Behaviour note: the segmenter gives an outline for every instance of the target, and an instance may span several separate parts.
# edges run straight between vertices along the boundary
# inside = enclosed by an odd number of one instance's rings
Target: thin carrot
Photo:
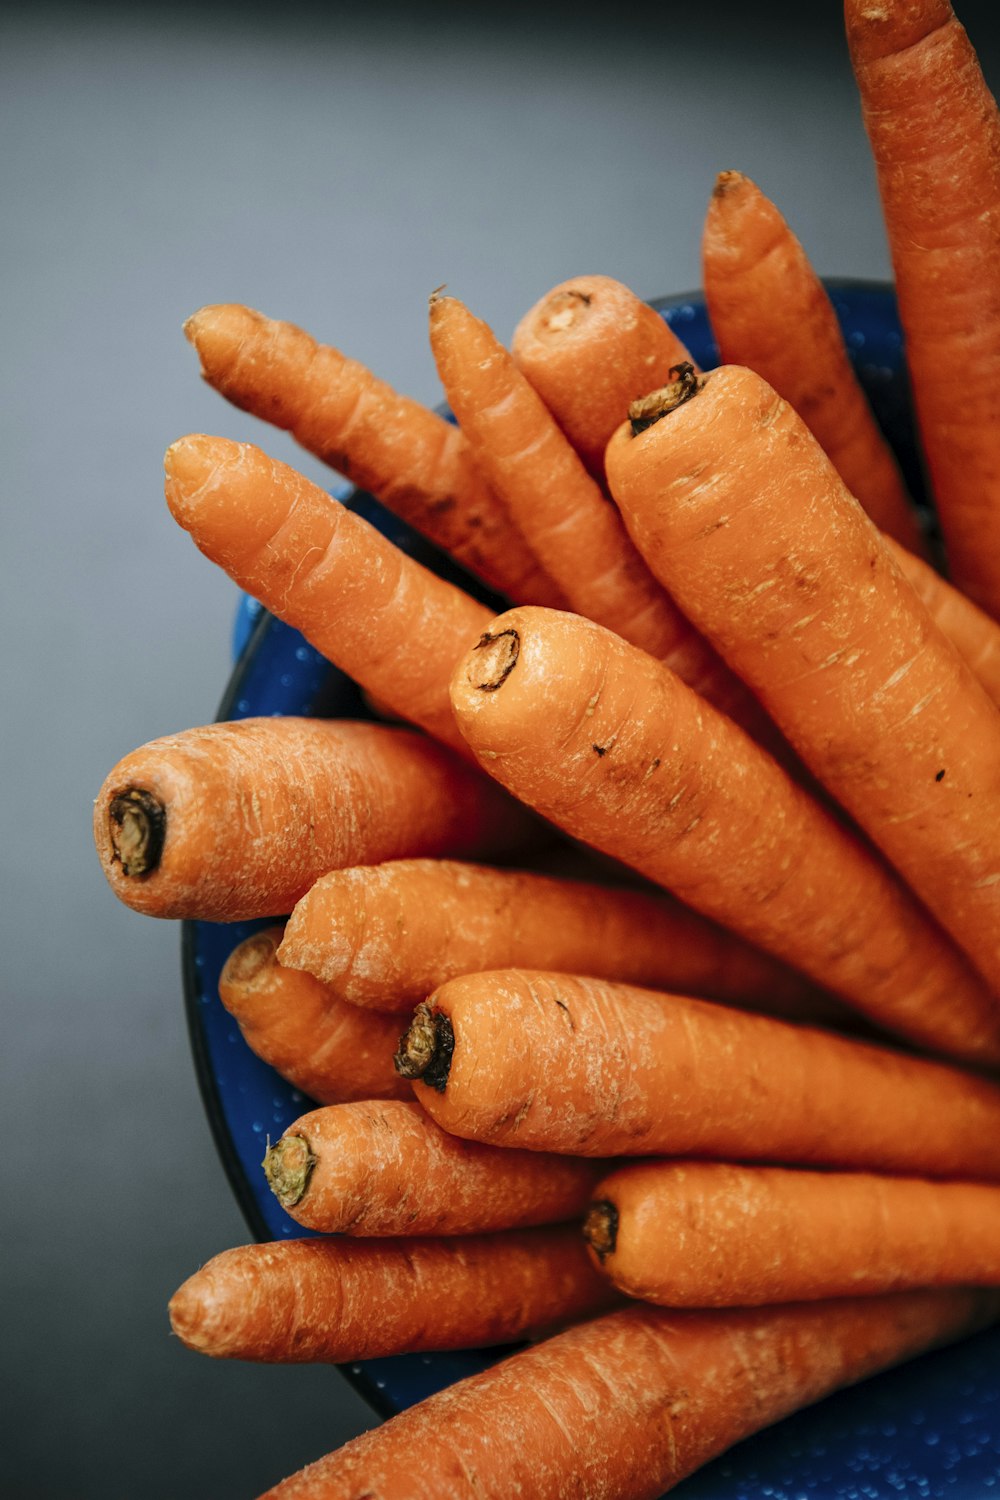
[[[996,1318],[1000,1301],[995,1294],[962,1289],[743,1310],[680,1313],[637,1304],[577,1326],[442,1391],[305,1468],[268,1491],[262,1500],[440,1500],[508,1500],[517,1495],[536,1500],[652,1500],[741,1439],[845,1385],[983,1327]]]
[[[880,533],[855,501],[798,415],[759,376],[741,367],[725,366],[702,378],[699,391],[679,406],[664,402],[662,418],[635,436],[624,423],[608,446],[609,481],[634,536],[653,568],[736,671],[758,694],[803,760],[876,843],[1000,995],[1000,714],[971,671],[935,625],[882,542]]]
[[[280,964],[311,972],[334,994],[353,1005],[398,1012],[409,1010],[445,980],[464,973],[515,966],[561,970],[702,995],[788,1016],[843,1020],[848,1013],[801,978],[664,895],[443,860],[402,860],[332,872],[318,880],[295,908],[286,927],[279,954]]]
[[[267,1152],[263,1165],[271,1187],[287,1212],[306,1229],[364,1237],[468,1234],[554,1223],[582,1216],[601,1171],[593,1162],[537,1152],[498,1149],[464,1141],[440,1129],[414,1100],[331,1105],[301,1116]]]
[[[1000,1285],[1000,1188],[977,1183],[940,1182],[857,1173],[814,1172],[696,1162],[654,1162],[626,1166],[599,1183],[583,1229],[595,1261],[623,1293],[670,1307],[726,1307],[882,1293],[936,1286]]]
[[[864,0],[844,0],[847,37],[876,169],[891,253],[916,412],[954,582],[994,616],[1000,614],[1000,362],[1000,112],[985,83],[976,55],[948,0],[907,0],[907,4],[873,6]]]
[[[749,366],[766,380],[803,418],[850,489],[880,528],[916,552],[926,553],[926,543],[892,452],[879,429],[850,362],[835,311],[802,246],[774,204],[743,173],[728,171],[719,174],[708,211],[701,243],[706,302],[723,363]]]
[[[249,445],[193,434],[173,444],[166,454],[166,499],[173,516],[207,557],[281,619],[300,630],[321,653],[397,714],[454,747],[461,744],[448,704],[447,683],[456,659],[487,626],[491,613],[467,594],[413,561],[361,518],[354,515],[292,469]]]
[[[270,319],[243,305],[224,304],[203,307],[184,323],[184,332],[198,353],[204,378],[234,405],[290,432],[304,448],[343,474],[497,590],[518,601],[558,604],[559,596],[478,471],[461,432],[442,417],[393,389],[361,364],[290,323]]]
[[[826,813],[741,731],[656,662],[587,620],[527,606],[502,615],[456,670],[451,694],[462,732],[483,766],[515,795],[572,836],[615,856],[716,921],[808,974],[874,1021],[922,1044],[966,1058],[1000,1060],[1000,1013],[986,988],[939,928],[861,840]]]
[[[511,343],[513,358],[547,406],[592,475],[603,481],[605,446],[631,401],[668,380],[670,368],[690,359],[689,352],[658,313],[623,284],[607,276],[586,275],[559,284],[530,309],[519,322]]]
[[[116,895],[133,909],[158,917],[192,917],[218,922],[282,915],[329,869],[404,855],[497,853],[526,832],[521,813],[454,754],[415,732],[366,723],[275,717],[214,724],[159,738],[125,756],[106,777],[94,805],[94,837],[105,875]]]
[[[778,739],[759,705],[706,644],[655,579],[631,541],[620,516],[588,473],[541,399],[484,322],[474,317],[458,299],[435,294],[430,301],[431,346],[446,396],[467,437],[479,465],[576,613],[594,620],[663,661],[707,699],[765,741]]]
[[[1000,1180],[1000,1086],[954,1067],[833,1034],[696,1000],[601,981],[509,969],[451,980],[419,1007],[401,1045],[396,1067],[413,1080],[418,1100],[440,1127],[468,1140],[585,1156],[685,1155]]]
[[[901,571],[939,629],[967,664],[991,700],[1000,708],[1000,624],[942,577],[934,568],[887,537],[883,537]]]
[[[508,1343],[605,1310],[617,1297],[609,1282],[593,1269],[575,1225],[448,1239],[398,1239],[378,1241],[304,1239],[232,1248],[216,1256],[177,1289],[168,1306],[172,1329],[187,1346],[209,1356],[285,1363],[354,1361],[406,1353],[476,1347]]]
[[[394,1018],[348,1005],[310,974],[282,966],[275,956],[284,931],[279,925],[251,936],[237,946],[226,961],[219,979],[220,1000],[237,1021],[250,1049],[306,1095],[320,1104],[388,1098],[412,1098],[412,1091],[392,1067],[392,1055],[398,1039],[398,1023]]]

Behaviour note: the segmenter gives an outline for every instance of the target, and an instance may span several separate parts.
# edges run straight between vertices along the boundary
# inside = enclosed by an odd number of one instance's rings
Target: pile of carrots
[[[418,564],[305,478],[248,444],[188,435],[166,452],[166,502],[202,552],[362,687],[373,722],[256,718],[192,729],[144,745],[113,768],[95,803],[95,837],[108,880],[124,902],[153,916],[273,923],[234,948],[219,990],[252,1049],[316,1103],[268,1150],[263,1169],[282,1206],[315,1237],[224,1250],[182,1285],[169,1306],[174,1332],[216,1358],[348,1362],[395,1353],[528,1342],[525,1348],[322,1458],[268,1493],[283,1500],[408,1500],[426,1496],[651,1499],[740,1438],[841,1386],[1000,1317],[1000,115],[948,0],[846,1],[847,34],[882,191],[914,400],[944,552],[930,541],[856,381],[828,297],[779,211],[739,172],[720,174],[703,231],[705,295],[723,364],[703,372],[657,313],[608,276],[581,276],[552,290],[522,319],[509,350],[454,296],[430,297],[430,339],[454,426],[335,350],[240,305],[204,307],[185,325],[206,379],[230,401],[292,433],[512,604],[502,615]]]

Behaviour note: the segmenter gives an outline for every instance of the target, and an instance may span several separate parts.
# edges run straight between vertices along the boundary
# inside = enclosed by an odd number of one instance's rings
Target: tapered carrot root
[[[513,358],[545,403],[591,473],[603,480],[604,448],[631,401],[669,380],[669,369],[691,358],[685,347],[658,313],[621,283],[607,276],[587,275],[559,284],[524,315],[513,336]]]
[[[706,302],[723,363],[748,366],[762,376],[802,417],[846,483],[877,525],[915,552],[926,552],[926,544],[897,466],[852,369],[834,309],[803,248],[773,203],[742,173],[727,170],[718,176],[704,227],[702,253]]]
[[[659,664],[590,622],[553,611],[525,608],[505,613],[459,666],[452,683],[452,700],[464,737],[491,775],[566,832],[628,864],[704,913],[824,984],[870,1019],[921,1044],[967,1058],[1000,1060],[1000,1014],[985,985],[914,899],[859,839],[836,823],[752,741]]]
[[[740,1003],[752,1009],[814,1019],[843,1020],[848,1013],[801,978],[665,896],[449,861],[404,860],[333,872],[317,881],[292,912],[279,953],[281,964],[308,971],[353,1005],[398,1012],[409,1010],[445,980],[464,973],[521,966],[592,975]]]
[[[226,1009],[235,1017],[251,1050],[303,1093],[320,1104],[389,1098],[412,1099],[410,1086],[398,1076],[391,1062],[400,1030],[395,1018],[348,1005],[310,974],[280,965],[275,954],[284,929],[274,926],[243,941],[230,955],[219,978],[219,995]]]
[[[1000,1179],[1000,1087],[952,1067],[816,1030],[691,999],[593,980],[521,971],[502,971],[451,980],[419,1007],[400,1048],[397,1066],[412,1079],[419,1102],[442,1128],[463,1138],[536,1150],[592,1156],[679,1155],[835,1166],[921,1175]]]
[[[674,1312],[643,1306],[628,1307],[569,1330],[439,1393],[270,1489],[263,1500],[397,1500],[507,1500],[518,1494],[537,1500],[651,1500],[746,1436],[846,1385],[987,1325],[998,1313],[996,1295],[962,1289],[725,1312]]]
[[[810,769],[864,829],[1000,995],[1000,714],[968,666],[938,630],[879,536],[797,414],[758,376],[742,367],[724,366],[704,377],[699,392],[636,436],[624,423],[607,448],[609,482],[632,532],[652,567],[739,675],[753,688]]]
[[[496,853],[527,830],[519,812],[448,750],[411,731],[370,724],[287,717],[213,724],[157,739],[126,756],[106,777],[94,807],[94,836],[104,872],[116,895],[135,910],[159,917],[191,917],[218,922],[282,915],[329,869],[405,855]]]
[[[938,628],[966,663],[991,700],[1000,708],[1000,624],[937,573],[935,569],[888,538],[883,538],[903,574]]]
[[[698,1162],[656,1162],[626,1166],[599,1183],[584,1228],[595,1261],[623,1293],[667,1306],[724,1307],[874,1294],[936,1286],[1000,1285],[1000,1188],[981,1184],[841,1173],[821,1173]]]
[[[334,1105],[302,1115],[268,1151],[264,1165],[271,1186],[285,1210],[306,1229],[364,1237],[467,1234],[556,1223],[581,1216],[601,1169],[593,1162],[534,1152],[498,1149],[461,1140],[439,1128],[413,1100]]]
[[[847,37],[878,178],[919,425],[954,582],[994,615],[1000,614],[1000,377],[1000,113],[985,83],[976,55],[948,0],[914,0],[876,7],[859,0],[844,0]],[[942,374],[958,382],[954,390],[942,384]]]
[[[447,1240],[399,1239],[380,1241],[306,1239],[232,1248],[215,1257],[177,1290],[168,1306],[172,1328],[187,1346],[209,1356],[275,1362],[345,1362],[398,1354],[502,1344],[603,1311],[617,1298],[609,1283],[591,1265],[576,1227],[535,1229]]]
[[[167,503],[175,519],[191,536],[201,551],[278,617],[299,630],[326,657],[401,718],[417,724],[445,743],[460,745],[447,699],[447,682],[456,659],[487,626],[491,613],[462,591],[411,560],[365,521],[351,513],[298,473],[249,445],[193,434],[174,443],[165,456]]]
[[[477,469],[464,438],[454,426],[419,403],[401,395],[360,364],[290,323],[273,320],[237,303],[203,307],[187,321],[183,330],[200,357],[204,378],[233,404],[291,433],[302,446],[346,476],[492,586],[518,601],[557,604],[559,596]]]

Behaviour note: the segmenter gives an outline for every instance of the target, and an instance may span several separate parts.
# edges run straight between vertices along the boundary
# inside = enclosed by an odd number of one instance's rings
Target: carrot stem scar
[[[483,691],[493,692],[500,688],[516,664],[520,649],[520,638],[516,630],[509,629],[495,635],[485,632],[473,651],[484,654],[474,656],[470,661],[468,669],[468,679],[471,685]]]
[[[164,846],[166,830],[166,808],[153,794],[139,788],[129,788],[111,800],[109,808],[110,837],[115,857],[120,861],[123,875],[137,877],[150,873],[159,863]]]
[[[292,1207],[300,1201],[305,1193],[316,1159],[307,1139],[299,1134],[282,1137],[274,1146],[268,1146],[262,1165],[269,1185],[283,1207]]]
[[[618,1228],[618,1213],[614,1204],[607,1200],[592,1202],[583,1223],[583,1236],[602,1263],[608,1255],[613,1253],[616,1247]]]
[[[629,404],[628,413],[632,432],[635,437],[697,394],[705,382],[706,377],[700,377],[691,362],[684,361],[670,368],[669,375],[677,377],[668,384]]]
[[[399,1049],[394,1058],[395,1067],[404,1078],[418,1079],[441,1094],[445,1091],[454,1049],[454,1033],[450,1018],[441,1011],[432,1011],[427,1003],[421,1003],[416,1009],[410,1025],[401,1037]]]

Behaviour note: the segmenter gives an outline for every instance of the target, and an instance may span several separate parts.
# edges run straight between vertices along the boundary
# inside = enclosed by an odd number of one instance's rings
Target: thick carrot
[[[906,0],[905,4],[872,6],[865,0],[844,0],[847,37],[878,178],[919,425],[954,582],[993,615],[1000,614],[1000,348],[1000,113],[985,83],[975,53],[948,0]]]
[[[278,954],[282,965],[309,971],[346,1002],[379,1010],[405,1012],[450,977],[488,969],[523,966],[586,974],[715,998],[789,1016],[842,1020],[847,1013],[800,977],[664,895],[445,860],[402,860],[332,872],[318,880],[293,910]]]
[[[873,1294],[935,1286],[1000,1285],[1000,1188],[977,1183],[941,1182],[863,1174],[797,1171],[701,1162],[654,1162],[626,1166],[599,1183],[583,1230],[596,1262],[623,1293],[670,1307],[726,1307]]]
[[[239,1247],[218,1254],[180,1287],[168,1304],[172,1329],[188,1347],[210,1356],[285,1363],[354,1361],[398,1354],[502,1344],[604,1311],[617,1297],[609,1282],[592,1267],[576,1225],[446,1239],[399,1239],[379,1241],[305,1239]]]
[[[451,693],[463,735],[490,774],[566,832],[622,860],[700,911],[808,974],[874,1021],[922,1044],[966,1058],[1000,1060],[1000,1014],[986,988],[928,915],[858,837],[835,822],[750,739],[659,664],[590,622],[561,613],[525,607],[502,615],[456,670]]]
[[[871,1044],[692,999],[569,976],[510,970],[450,980],[417,1010],[400,1046],[397,1067],[413,1080],[419,1102],[443,1129],[469,1140],[584,1156],[685,1155],[1000,1180],[1000,1086],[956,1068]]]
[[[336,1104],[304,1114],[268,1151],[263,1165],[272,1189],[287,1212],[302,1226],[319,1231],[365,1237],[468,1234],[554,1223],[581,1217],[601,1170],[592,1162],[536,1152],[498,1149],[464,1141],[440,1129],[414,1100]]]
[[[1000,708],[1000,624],[942,577],[934,568],[887,537],[883,537],[903,574],[940,630],[967,664],[992,701]]]
[[[477,469],[464,438],[455,426],[419,403],[396,392],[365,367],[292,324],[270,319],[238,303],[203,307],[184,324],[184,332],[197,351],[205,379],[231,403],[291,433],[302,446],[380,500],[388,508],[491,585],[515,600],[555,604],[559,597],[505,511]]]
[[[893,560],[874,525],[848,491],[798,415],[760,377],[743,367],[725,366],[702,378],[699,392],[678,407],[666,401],[662,418],[635,436],[624,423],[607,448],[609,480],[634,536],[657,573],[743,679],[755,690],[807,765],[865,830],[1000,994],[1000,713],[964,661],[937,628]]]
[[[361,518],[354,515],[294,470],[249,445],[193,434],[173,444],[166,454],[166,498],[172,514],[204,554],[282,620],[300,630],[319,651],[394,712],[449,744],[461,745],[448,702],[447,682],[456,659],[489,623],[490,612],[464,592],[413,561]]]
[[[719,174],[708,211],[701,243],[706,302],[723,363],[749,366],[766,380],[803,418],[848,486],[879,527],[914,551],[926,553],[926,544],[895,459],[879,429],[851,365],[834,309],[802,246],[774,204],[743,173],[728,171]]]
[[[391,1065],[400,1027],[394,1017],[365,1012],[345,1002],[310,974],[282,966],[275,956],[284,931],[278,925],[250,937],[237,946],[226,961],[219,979],[219,994],[224,1006],[238,1021],[242,1035],[252,1050],[298,1089],[320,1104],[388,1098],[412,1098],[412,1091]]]
[[[572,1500],[652,1500],[744,1437],[846,1385],[985,1326],[997,1316],[1000,1301],[995,1294],[962,1289],[732,1311],[676,1312],[637,1304],[580,1325],[442,1391],[270,1488],[263,1500],[460,1500]]]
[[[146,915],[232,921],[283,914],[329,869],[405,855],[442,854],[474,856],[516,847],[518,827],[525,834],[523,815],[453,753],[412,731],[365,723],[276,717],[214,724],[159,738],[124,757],[106,777],[94,805],[94,837],[106,877],[118,898]]]
[[[687,350],[659,314],[623,284],[607,276],[587,275],[557,285],[523,316],[513,336],[512,353],[517,364],[545,403],[593,476],[604,480],[604,448],[631,401],[668,380],[670,368],[690,359]]]

